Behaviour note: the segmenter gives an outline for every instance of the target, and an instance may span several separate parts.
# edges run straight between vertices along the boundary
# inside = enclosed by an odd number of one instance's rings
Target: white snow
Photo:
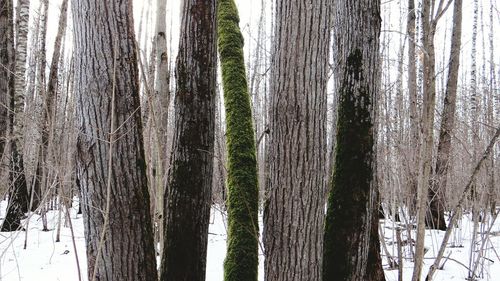
[[[61,234],[61,242],[55,242],[56,232],[58,221],[58,211],[49,211],[48,218],[49,232],[42,232],[42,222],[40,216],[35,214],[30,217],[27,249],[23,249],[26,232],[22,231],[0,233],[0,281],[23,280],[27,281],[38,280],[50,280],[79,281],[77,266],[70,228],[64,224],[64,216],[62,217]],[[434,277],[434,281],[465,280],[468,272],[471,241],[472,225],[469,214],[464,216],[459,228],[455,233],[450,242],[460,243],[464,247],[447,248],[445,255],[451,257],[446,262],[443,270],[439,270]],[[226,217],[224,212],[215,205],[212,209],[209,233],[207,268],[207,281],[223,281],[223,262],[225,257],[226,243]],[[483,273],[480,280],[500,280],[500,258],[496,252],[500,252],[500,223],[496,222],[485,245],[485,256],[483,260],[483,267],[479,267],[477,271]],[[76,214],[76,205],[71,210],[71,215],[82,280],[87,280],[85,245],[82,216]],[[426,231],[426,246],[427,250],[423,274],[424,278],[441,242],[444,232],[440,231]],[[382,230],[389,252],[396,257],[397,251],[395,236],[395,223],[386,219],[382,224]],[[405,259],[403,265],[404,280],[411,280],[413,264],[410,259],[409,247],[404,247],[403,252]],[[397,281],[398,271],[388,269],[388,260],[382,250],[384,267],[387,281]],[[263,254],[261,250],[260,255],[259,280],[263,280]],[[6,202],[2,201],[0,205],[0,217],[4,218]],[[478,231],[485,233],[486,227]],[[403,232],[403,240],[407,239]],[[482,235],[478,234],[478,242]],[[480,242],[477,247],[481,246]]]

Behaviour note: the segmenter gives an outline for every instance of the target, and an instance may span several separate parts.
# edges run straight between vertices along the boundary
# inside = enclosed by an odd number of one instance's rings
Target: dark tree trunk
[[[2,112],[0,123],[2,127],[1,132],[4,134],[0,140],[1,146],[0,154],[4,151],[5,141],[8,132],[11,136],[13,132],[14,118],[13,110],[14,108],[14,77],[13,73],[15,64],[13,24],[13,8],[11,0],[2,0],[0,4],[0,62],[4,67],[0,67],[0,97],[4,105],[8,105],[8,109],[4,106],[0,106],[6,112]],[[14,231],[20,229],[20,221],[28,210],[28,194],[21,155],[18,153],[18,149],[15,140],[10,142],[10,165],[8,186],[9,190],[9,202],[5,219],[1,227],[1,231]]]
[[[74,34],[75,85],[76,113],[80,132],[77,143],[77,176],[80,182],[85,235],[87,247],[88,271],[89,280],[107,281],[116,280],[146,280],[157,281],[155,250],[151,223],[144,151],[142,139],[142,126],[139,96],[139,74],[137,66],[137,52],[134,31],[132,1],[102,0],[73,0],[72,7]]]
[[[23,162],[22,162],[15,142],[11,142],[11,155],[9,177],[9,181],[11,185],[9,189],[9,203],[5,220],[0,231],[14,231],[19,230],[21,226],[20,221],[28,211],[29,207],[29,196],[24,172],[19,173],[16,171],[24,171]]]
[[[216,0],[184,0],[181,9],[181,34],[175,72],[176,78],[175,113],[175,123],[172,152],[164,201],[164,249],[162,255],[160,281],[200,281],[205,280],[208,231],[211,201],[214,142],[216,78]]]
[[[228,247],[224,267],[224,281],[256,281],[258,277],[258,241],[259,237],[258,224],[258,200],[259,194],[257,176],[256,148],[254,135],[252,113],[246,77],[243,53],[243,38],[239,26],[239,15],[234,0],[218,0],[217,12],[218,40],[222,74],[227,127],[226,138],[228,157],[228,198],[227,202],[228,220]]]
[[[450,164],[449,165],[451,150],[451,134],[453,130],[455,121],[456,100],[458,79],[458,73],[460,62],[461,36],[462,32],[462,0],[454,0],[453,29],[449,63],[449,68],[443,110],[441,125],[439,136],[436,165],[434,171],[434,178],[431,182],[431,187],[429,191],[430,211],[426,218],[426,226],[433,229],[446,230],[446,224],[444,218],[444,192],[447,182],[447,174],[449,170]]]
[[[320,280],[322,255],[325,197],[328,177],[327,166],[326,119],[327,93],[326,95],[330,34],[330,1],[298,1],[276,1],[276,20],[270,81],[271,85],[269,123],[270,128],[268,161],[269,169],[269,182],[266,192],[264,216],[265,279],[269,281],[297,281]]]
[[[12,0],[0,0],[0,80],[0,158],[3,154],[7,138],[9,118],[9,111],[7,105],[10,105],[11,92],[13,89],[13,78],[12,71],[14,71],[13,64],[14,63],[13,56],[14,49],[13,30],[13,10]]]
[[[336,73],[339,89],[339,107],[338,111],[336,156],[328,203],[324,242],[323,281],[337,280],[348,281],[378,281],[385,280],[381,262],[378,232],[378,187],[375,180],[375,152],[376,128],[373,123],[376,116],[376,106],[380,75],[379,37],[381,25],[380,10],[380,1],[362,0],[357,2],[347,1],[340,2],[333,8],[336,12],[334,37],[337,51]]]

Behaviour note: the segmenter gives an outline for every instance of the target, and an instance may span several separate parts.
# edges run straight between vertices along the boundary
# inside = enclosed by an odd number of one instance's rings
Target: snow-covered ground
[[[74,237],[81,272],[82,280],[86,280],[86,262],[82,215],[76,215],[76,208],[72,208],[71,213],[71,221],[73,226],[74,236],[68,226],[64,224],[64,215],[61,220],[61,242],[55,242],[58,222],[58,211],[52,211],[48,213],[48,224],[51,231],[43,232],[41,218],[37,215],[31,216],[27,232],[0,233],[0,281],[17,280],[34,281],[47,280],[78,281],[78,269],[73,242]],[[465,215],[462,221],[460,231],[456,231],[452,238],[452,242],[461,247],[449,247],[444,255],[448,257],[443,270],[437,271],[434,280],[438,281],[459,280],[465,280],[468,272],[470,252],[472,227],[469,216]],[[223,263],[225,255],[226,239],[226,220],[224,212],[217,207],[212,208],[208,250],[207,281],[218,281],[223,280]],[[477,280],[500,280],[500,258],[498,254],[500,250],[500,223],[496,222],[487,241],[484,245],[485,251],[483,267],[478,267],[477,273],[483,272],[482,279]],[[427,250],[423,274],[426,274],[428,268],[432,263],[444,233],[440,231],[426,231],[426,245]],[[397,258],[397,247],[395,241],[395,223],[386,219],[382,225],[382,231],[385,238],[387,250]],[[404,280],[410,280],[413,266],[409,258],[410,254],[409,247],[403,247],[403,256],[407,258],[403,264]],[[389,269],[388,261],[382,249],[384,265],[387,281],[397,281],[398,271]],[[261,252],[260,259],[259,277],[263,281],[263,256]],[[0,205],[0,218],[5,216],[5,200]],[[23,249],[26,237],[27,233],[27,248]],[[479,229],[479,233],[484,233],[486,229]],[[402,240],[407,240],[403,231]],[[482,247],[480,242],[476,248]]]

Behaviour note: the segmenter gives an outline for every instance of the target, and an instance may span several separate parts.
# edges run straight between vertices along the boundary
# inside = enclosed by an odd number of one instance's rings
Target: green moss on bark
[[[367,233],[371,244],[379,237],[371,233],[377,229],[372,223],[378,222],[376,209],[370,210],[371,216],[366,210],[369,200],[376,200],[376,195],[372,195],[373,165],[374,157],[373,148],[374,142],[373,125],[371,112],[372,100],[370,89],[366,88],[363,75],[363,56],[360,50],[356,49],[347,57],[346,68],[339,94],[339,107],[337,123],[337,141],[335,165],[329,193],[327,214],[325,228],[322,277],[323,281],[338,280],[379,280],[378,277],[367,276],[367,271],[373,272],[370,265],[361,273],[359,267],[362,260],[359,250],[363,247],[367,247],[366,241]],[[369,247],[368,263],[373,261],[377,253],[371,253],[376,247]]]
[[[258,276],[258,189],[255,141],[252,120],[252,115],[245,70],[243,51],[244,44],[239,25],[238,13],[234,0],[219,0],[217,5],[218,43],[222,72],[227,129],[226,133],[228,156],[228,197],[227,201],[228,215],[228,247],[226,259],[224,263],[224,281],[256,281]]]

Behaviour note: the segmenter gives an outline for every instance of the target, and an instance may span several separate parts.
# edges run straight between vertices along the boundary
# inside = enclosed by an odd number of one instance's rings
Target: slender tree
[[[447,175],[450,167],[451,141],[452,132],[454,127],[455,119],[456,103],[458,80],[458,72],[460,64],[461,34],[462,36],[462,0],[454,0],[453,25],[449,63],[449,68],[441,124],[438,143],[437,158],[434,171],[434,175],[429,194],[430,210],[426,223],[428,227],[435,229],[446,230],[446,225],[444,218],[444,192],[447,182]]]
[[[422,144],[419,150],[419,171],[417,195],[417,233],[415,251],[415,265],[412,277],[412,281],[420,281],[423,262],[425,237],[425,223],[430,185],[430,179],[432,163],[432,155],[434,143],[434,129],[436,94],[435,53],[434,40],[438,21],[444,14],[452,1],[438,0],[423,0],[422,5],[422,36],[423,50],[425,53],[423,57],[423,103],[421,127]]]
[[[325,198],[327,179],[326,107],[327,101],[326,93],[330,35],[329,31],[330,1],[285,0],[276,2],[276,8],[271,72],[270,76],[269,147],[268,155],[269,179],[266,192],[264,216],[265,279],[269,281],[294,281],[319,280],[321,276],[321,269]]]
[[[355,3],[348,1],[336,4],[335,26],[334,33],[336,53],[339,105],[337,121],[337,137],[336,156],[328,204],[325,232],[323,270],[323,280],[371,280],[376,281],[385,280],[380,257],[378,229],[378,189],[375,179],[375,158],[374,143],[376,138],[374,125],[376,104],[379,87],[380,71],[379,38],[381,26],[380,9],[380,1],[362,0]]]
[[[35,91],[46,100],[46,72],[45,70],[47,65],[46,58],[46,42],[48,22],[49,4],[48,0],[40,1],[39,25],[37,45],[36,56],[37,63]],[[41,148],[38,151],[38,159],[33,159],[31,163],[26,163],[26,166],[35,166],[36,168],[35,174],[33,178],[33,183],[30,192],[30,207],[32,211],[36,210],[42,202],[42,196],[46,191],[46,187],[43,186],[42,179],[46,167],[39,162],[43,162],[46,155],[44,151],[47,145],[42,144]],[[37,129],[43,128],[44,119],[44,110],[39,108],[38,104],[34,103],[34,111],[39,124]],[[43,230],[48,231],[45,213],[45,206],[41,206],[42,214]],[[42,143],[44,137],[42,132]]]
[[[253,125],[253,121],[245,69],[243,50],[243,38],[239,26],[239,17],[237,8],[233,0],[218,0],[217,10],[218,43],[222,72],[225,108],[226,112],[226,137],[228,156],[228,197],[227,201],[228,221],[228,247],[226,259],[224,265],[224,281],[256,281],[258,277],[258,190],[256,152]]]
[[[412,164],[418,161],[419,133],[419,126],[420,118],[418,105],[417,86],[416,48],[416,15],[415,0],[408,0],[407,37],[408,35],[408,88],[410,104],[410,124],[409,147],[410,152],[409,158]],[[417,190],[417,186],[418,170],[413,169],[409,169],[409,182],[408,180],[410,194],[415,194]],[[411,213],[415,214],[415,207],[416,201],[412,195],[409,202]]]
[[[161,175],[163,178],[167,167],[166,158],[167,151],[166,147],[167,139],[168,115],[168,110],[170,99],[169,85],[170,81],[169,61],[168,59],[166,35],[166,8],[167,0],[157,0],[156,31],[155,45],[156,53],[156,67],[155,90],[155,97],[156,105],[155,109],[156,123],[160,150]]]
[[[89,280],[109,281],[114,280],[157,280],[157,274],[155,252],[150,214],[145,162],[142,138],[142,126],[139,96],[139,74],[137,65],[136,46],[132,8],[132,1],[73,0],[72,7],[74,34],[74,53],[76,114],[80,132],[77,143],[77,175],[81,188],[82,204],[87,249],[88,271]]]
[[[40,89],[42,94],[43,100],[40,119],[41,141],[38,151],[38,158],[36,163],[35,190],[36,193],[41,192],[46,193],[50,192],[51,185],[49,184],[50,179],[56,177],[52,172],[49,166],[55,166],[53,141],[55,124],[55,107],[59,77],[59,62],[61,55],[61,48],[66,28],[67,16],[68,0],[62,0],[58,29],[55,40],[49,75],[47,88]],[[48,232],[48,226],[46,216],[46,208],[45,205],[42,209],[43,230]],[[42,80],[40,88],[45,87],[45,84]],[[36,209],[38,204],[33,204],[32,209]],[[35,193],[34,198],[39,197]],[[45,4],[48,6],[48,0]],[[41,37],[45,37],[44,33]],[[46,60],[45,57],[41,60]]]
[[[180,39],[175,71],[176,79],[175,112],[175,126],[173,134],[173,145],[164,200],[164,247],[162,255],[160,280],[179,281],[183,280],[198,281],[205,280],[208,231],[211,204],[215,116],[216,72],[217,51],[216,46],[216,0],[186,0],[182,2]]]

